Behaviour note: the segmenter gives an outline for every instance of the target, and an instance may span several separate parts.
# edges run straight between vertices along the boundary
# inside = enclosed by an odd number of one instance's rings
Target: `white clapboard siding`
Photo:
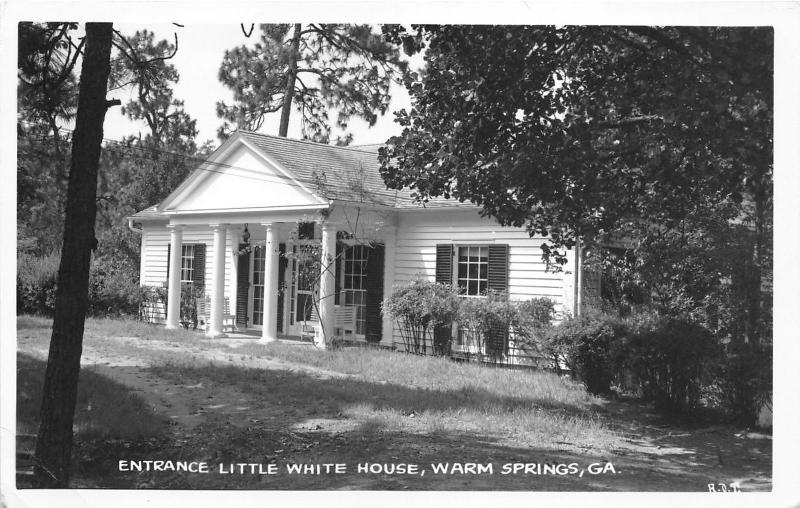
[[[436,244],[445,243],[482,245],[493,243],[509,245],[509,294],[512,299],[523,300],[538,297],[548,297],[554,301],[558,312],[571,312],[574,277],[570,264],[561,272],[547,271],[547,266],[541,259],[543,237],[531,237],[524,228],[501,227],[491,219],[481,217],[473,210],[425,210],[418,212],[399,214],[394,267],[393,286],[402,286],[420,274],[431,280],[435,277]],[[393,342],[398,345],[403,342],[396,323],[393,327]]]
[[[144,225],[142,233],[141,285],[161,287],[168,281],[167,252],[170,241],[170,232],[165,226],[150,226]],[[213,232],[212,228],[202,229],[186,229],[183,233],[183,244],[189,244],[206,243],[205,278],[205,291],[207,296],[212,297],[213,257]],[[230,241],[226,240],[225,284],[224,288],[225,296],[231,297],[235,291],[233,283],[231,246]]]

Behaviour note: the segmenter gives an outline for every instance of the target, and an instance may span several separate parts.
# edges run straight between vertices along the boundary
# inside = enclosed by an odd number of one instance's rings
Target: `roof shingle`
[[[461,203],[456,200],[440,198],[433,198],[424,205],[417,203],[412,197],[409,189],[396,190],[387,188],[379,172],[378,151],[382,144],[342,147],[269,135],[242,130],[238,130],[241,136],[273,159],[313,192],[327,199],[362,203],[395,208],[404,208],[474,206],[468,203]],[[150,207],[133,215],[132,218],[153,218],[161,215],[155,207]]]

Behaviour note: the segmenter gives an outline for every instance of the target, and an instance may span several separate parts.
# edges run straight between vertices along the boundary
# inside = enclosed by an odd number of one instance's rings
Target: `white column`
[[[575,248],[575,292],[574,317],[578,318],[582,316],[583,294],[583,249],[580,237],[577,237]]]
[[[238,274],[238,256],[239,234],[237,228],[229,227],[228,230],[228,242],[229,248],[226,253],[227,261],[230,265],[231,269],[231,275],[230,279],[231,283],[231,289],[229,297],[231,314],[236,315],[238,294],[237,288]]]
[[[383,299],[388,298],[391,294],[394,282],[395,266],[395,254],[397,244],[396,237],[396,228],[392,226],[384,228],[384,263],[383,286]],[[393,322],[391,318],[384,316],[382,322],[382,338],[381,342],[384,344],[393,344]]]
[[[209,329],[207,335],[210,337],[220,337],[224,336],[222,329],[222,323],[224,300],[225,264],[225,250],[227,234],[227,224],[214,224],[212,226],[214,233],[213,255],[212,286],[211,315]]]
[[[336,244],[336,225],[326,222],[322,226],[321,253],[321,273],[319,293],[319,316],[322,333],[315,338],[317,347],[324,348],[327,341],[333,337],[335,324],[335,266]]]
[[[170,259],[168,269],[168,300],[166,322],[166,329],[177,329],[180,325],[181,273],[182,243],[182,234],[183,230],[181,226],[167,226],[171,229],[170,236]]]
[[[277,310],[278,290],[279,242],[277,229],[275,224],[267,222],[266,226],[265,279],[263,306],[263,312],[262,341],[273,341],[277,339]]]

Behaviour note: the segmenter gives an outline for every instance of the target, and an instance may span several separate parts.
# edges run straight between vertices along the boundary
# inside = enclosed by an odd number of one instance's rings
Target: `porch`
[[[219,223],[179,223],[172,219],[167,227],[169,231],[166,328],[181,327],[181,285],[189,282],[200,288],[207,305],[202,325],[208,337],[256,338],[261,341],[292,340],[310,341],[323,348],[333,337],[356,341],[380,342],[381,337],[391,337],[391,323],[381,317],[380,310],[384,287],[392,287],[391,270],[385,266],[385,251],[394,248],[394,227],[383,227],[368,240],[349,232],[345,225],[331,221],[303,221],[299,214],[295,221]],[[213,238],[209,245],[191,243],[191,232],[200,228],[213,231]],[[208,280],[197,281],[196,272],[209,273]],[[207,254],[208,269],[204,266]]]

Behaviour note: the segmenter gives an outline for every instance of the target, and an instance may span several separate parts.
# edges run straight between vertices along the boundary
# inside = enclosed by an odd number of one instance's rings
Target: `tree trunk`
[[[291,111],[291,107],[293,99],[297,73],[299,53],[299,47],[301,32],[301,24],[294,24],[294,29],[292,41],[292,59],[287,72],[287,84],[281,113],[281,117],[279,129],[279,136],[287,138],[289,121]]]
[[[110,68],[110,56],[112,33],[112,23],[87,23],[85,51],[81,73],[76,125],[72,142],[72,151],[64,229],[64,237],[59,270],[53,326],[42,397],[41,419],[35,453],[34,486],[41,488],[67,488],[69,483],[73,420],[76,401],[84,325],[88,302],[88,283],[91,252],[95,246],[94,225],[96,214],[96,197],[97,177],[106,105],[106,91]]]

